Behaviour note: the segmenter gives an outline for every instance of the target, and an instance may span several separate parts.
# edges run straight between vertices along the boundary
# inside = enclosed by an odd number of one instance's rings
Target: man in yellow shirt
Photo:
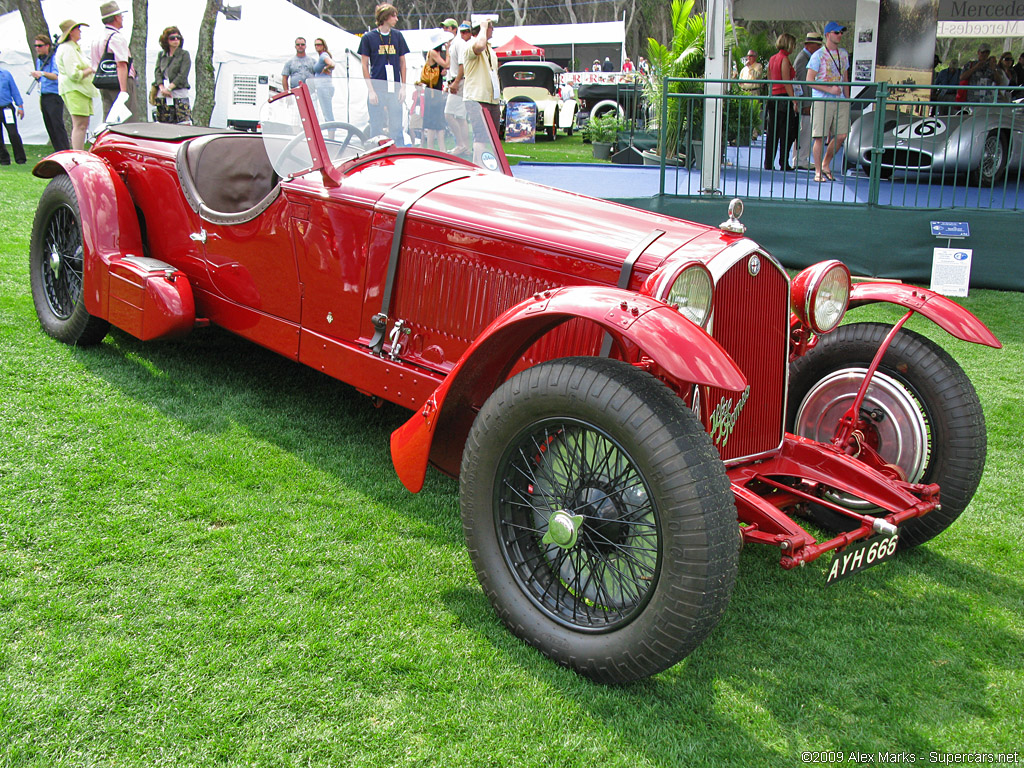
[[[482,113],[487,111],[495,128],[500,124],[500,90],[497,77],[498,61],[490,42],[493,32],[492,22],[488,20],[481,25],[476,23],[472,29],[474,36],[472,43],[465,51],[463,60],[464,84],[463,92],[467,101],[479,103],[479,110],[474,104],[467,104],[467,113],[473,130],[474,160],[480,163],[480,156],[490,143],[488,131]]]

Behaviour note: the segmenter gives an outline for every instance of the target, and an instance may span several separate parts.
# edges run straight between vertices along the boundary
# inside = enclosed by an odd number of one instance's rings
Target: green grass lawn
[[[511,166],[522,162],[579,163],[609,162],[605,160],[594,160],[590,143],[584,143],[580,132],[576,131],[571,137],[560,132],[556,140],[551,140],[544,137],[538,138],[535,143],[517,143],[503,142],[503,148]]]
[[[378,409],[351,388],[212,328],[181,341],[143,344],[116,330],[97,348],[70,349],[41,332],[31,303],[27,253],[34,208],[45,182],[30,176],[30,165],[0,169],[0,766],[602,766],[798,766],[804,751],[913,752],[926,764],[929,752],[1024,752],[1023,479],[1020,470],[1024,397],[1021,393],[1024,294],[974,290],[966,302],[1006,345],[999,351],[958,342],[918,317],[910,325],[944,345],[963,365],[979,390],[989,425],[989,463],[975,500],[955,526],[931,543],[829,588],[823,584],[827,557],[798,572],[782,572],[775,549],[751,546],[743,550],[735,595],[722,623],[687,660],[652,679],[623,688],[594,685],[523,645],[500,625],[476,583],[462,539],[455,482],[431,472],[421,494],[406,493],[391,468],[387,437],[408,415],[392,405]],[[881,307],[863,316],[894,318],[900,313]]]

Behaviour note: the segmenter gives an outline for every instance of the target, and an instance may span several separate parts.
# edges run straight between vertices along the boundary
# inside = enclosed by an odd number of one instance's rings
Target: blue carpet
[[[840,176],[842,157],[833,164],[834,182],[816,183],[812,171],[783,172],[762,170],[763,149],[756,145],[749,147],[728,147],[721,177],[721,192],[724,197],[733,197],[840,203],[867,203],[869,180],[861,171],[852,171]],[[648,166],[605,164],[559,164],[523,162],[511,168],[515,177],[570,191],[606,199],[655,196],[659,194],[660,168]],[[914,176],[881,181],[878,204],[901,207],[932,208],[1024,209],[1024,184],[1018,185],[1015,177],[992,189],[983,189],[946,179]],[[700,171],[666,167],[665,192],[669,195],[698,195],[700,191]]]

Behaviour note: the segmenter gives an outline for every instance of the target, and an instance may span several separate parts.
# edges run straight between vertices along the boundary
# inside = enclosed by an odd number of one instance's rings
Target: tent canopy
[[[544,49],[530,44],[515,34],[511,39],[502,45],[494,49],[494,51],[498,58],[544,58]]]
[[[307,37],[309,51],[316,36],[324,38],[336,62],[336,74],[357,76],[360,66],[355,53],[360,38],[323,21],[285,0],[263,0],[259,3],[245,3],[240,21],[218,18],[215,33],[213,63],[217,79],[215,108],[211,120],[211,125],[224,127],[231,98],[233,74],[237,72],[280,75],[285,62],[294,55],[293,40],[299,36]],[[136,87],[142,105],[152,79],[159,48],[158,39],[164,28],[174,25],[179,27],[184,38],[183,46],[193,57],[193,70],[190,76],[194,100],[196,43],[206,0],[149,3],[147,54],[147,74],[138,76]],[[35,68],[26,48],[25,30],[19,10],[0,15],[0,49],[5,66],[12,72],[23,98],[32,80],[29,74]],[[72,18],[90,25],[83,29],[82,44],[86,50],[94,37],[103,34],[103,25],[99,17],[99,3],[84,3],[80,0],[42,0],[47,22],[54,32],[62,20]],[[27,144],[45,144],[48,140],[41,120],[37,90],[26,99],[26,117],[19,129]],[[133,15],[126,12],[124,35],[130,35]],[[121,7],[130,7],[130,3],[122,2]]]

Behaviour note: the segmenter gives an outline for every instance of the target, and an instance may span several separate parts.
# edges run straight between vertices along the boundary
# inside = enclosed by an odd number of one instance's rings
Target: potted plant
[[[727,109],[725,127],[726,140],[736,146],[748,146],[755,137],[761,132],[762,128],[764,103],[756,100],[744,99],[731,102]],[[743,93],[738,87],[734,86],[729,93],[738,94]]]
[[[584,139],[589,140],[592,146],[593,155],[595,159],[609,159],[622,123],[615,112],[606,112],[596,117],[592,117],[583,128]]]

